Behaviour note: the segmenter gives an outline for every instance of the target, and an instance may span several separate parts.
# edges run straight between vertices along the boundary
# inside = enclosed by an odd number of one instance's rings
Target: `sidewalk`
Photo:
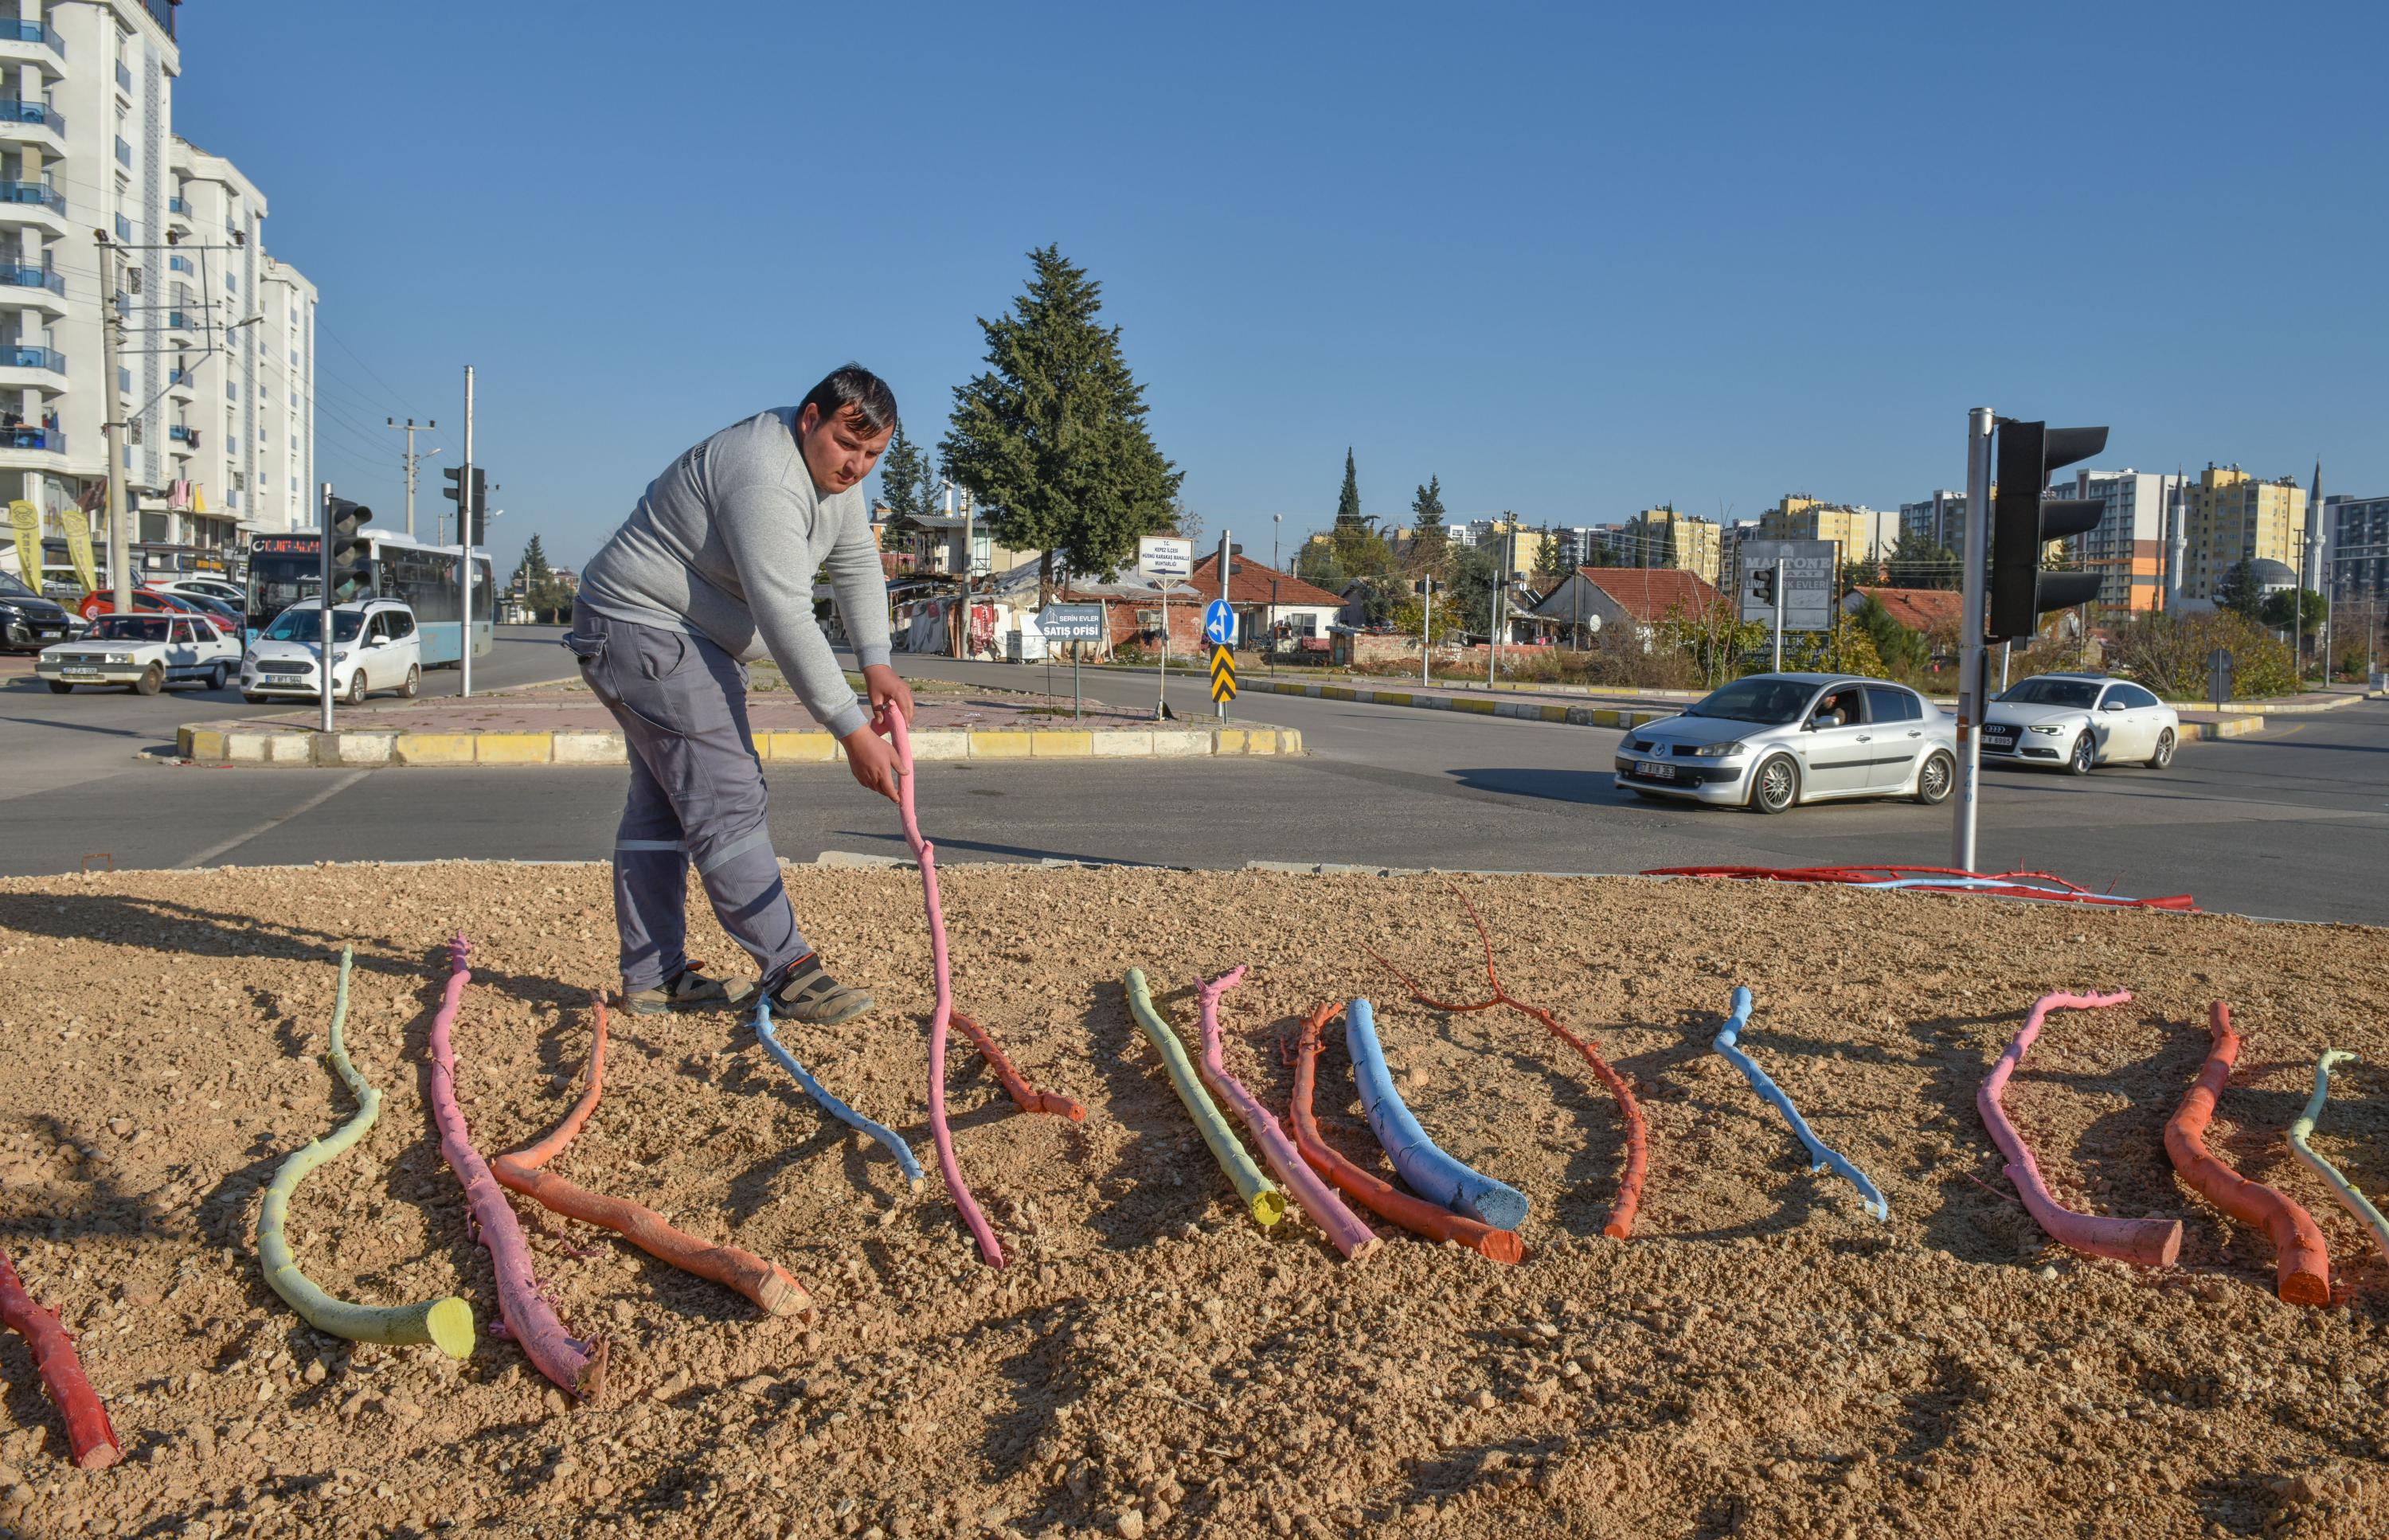
[[[627,763],[627,750],[611,714],[585,690],[575,686],[337,709],[333,732],[316,732],[317,712],[312,708],[186,724],[177,732],[176,757],[198,764],[353,767]],[[974,690],[933,694],[925,686],[919,694],[912,745],[916,759],[1093,757],[1120,758],[1300,755],[1302,736],[1293,729],[1203,727],[1155,721],[1151,716],[1090,703],[1075,716],[1069,699]],[[824,763],[842,760],[843,749],[790,693],[757,693],[747,701],[755,750],[766,761]]]

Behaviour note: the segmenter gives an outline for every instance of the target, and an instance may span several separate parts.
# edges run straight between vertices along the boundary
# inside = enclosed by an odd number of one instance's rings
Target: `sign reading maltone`
[[[1745,623],[1756,622],[1773,629],[1778,604],[1783,607],[1782,628],[1788,631],[1822,631],[1831,630],[1835,604],[1835,541],[1779,541],[1745,539],[1738,546],[1740,619]],[[1753,578],[1759,573],[1772,573],[1779,557],[1782,562],[1782,591],[1770,605]]]
[[[1069,642],[1100,642],[1103,638],[1104,621],[1102,605],[1094,604],[1057,604],[1049,605],[1037,616],[1038,630],[1050,641]]]

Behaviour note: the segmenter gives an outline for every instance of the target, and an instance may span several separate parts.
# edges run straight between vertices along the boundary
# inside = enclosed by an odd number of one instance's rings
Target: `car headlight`
[[[2027,729],[2032,732],[2048,735],[2059,735],[2064,731],[2063,725],[2034,724]]]
[[[1699,745],[1692,751],[1694,757],[1724,757],[1742,752],[1745,746],[1742,742],[1734,741],[1726,743]]]
[[[129,664],[134,661],[132,655],[128,653],[110,652],[107,654],[105,658],[106,662],[112,664]]]

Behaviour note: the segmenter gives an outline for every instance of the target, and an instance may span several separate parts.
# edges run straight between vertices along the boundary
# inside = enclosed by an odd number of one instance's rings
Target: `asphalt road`
[[[1246,695],[1235,719],[1300,727],[1310,756],[1297,760],[936,764],[923,770],[922,821],[948,861],[1048,857],[1226,867],[1253,859],[1510,870],[1620,872],[1692,863],[1948,862],[1950,812],[1889,802],[1830,805],[1775,817],[1644,803],[1615,790],[1609,770],[1616,732],[1303,698]],[[541,859],[604,859],[623,791],[620,769],[227,770],[147,765],[134,756],[223,703],[211,696],[50,695],[28,679],[0,680],[0,872],[72,871],[85,854],[106,852],[121,866],[167,867],[466,856]],[[1986,868],[2038,868],[2127,894],[2191,893],[2207,907],[2275,917],[2389,923],[2389,705],[2367,704],[2241,741],[2185,745],[2172,771],[2103,770],[2085,780],[2005,770],[1987,773],[1979,848]],[[892,810],[867,800],[840,766],[773,768],[773,834],[783,857],[806,860],[824,849],[902,853]],[[495,656],[477,666],[477,683],[522,682],[558,675],[555,631],[507,630]],[[904,672],[1041,690],[1044,669],[903,657]],[[1128,706],[1154,701],[1152,675],[1088,674],[1089,696]],[[1189,719],[1209,712],[1194,679],[1172,680],[1171,708]]]

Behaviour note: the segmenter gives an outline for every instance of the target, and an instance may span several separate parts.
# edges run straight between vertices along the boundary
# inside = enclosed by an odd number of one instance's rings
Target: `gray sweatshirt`
[[[813,615],[813,575],[824,563],[840,614],[862,667],[888,663],[890,654],[885,579],[862,485],[824,498],[811,478],[794,434],[798,408],[773,409],[724,429],[683,454],[648,487],[631,516],[583,569],[578,601],[608,618],[702,635],[744,662],[770,654],[817,720],[841,737],[862,726],[867,718]]]

